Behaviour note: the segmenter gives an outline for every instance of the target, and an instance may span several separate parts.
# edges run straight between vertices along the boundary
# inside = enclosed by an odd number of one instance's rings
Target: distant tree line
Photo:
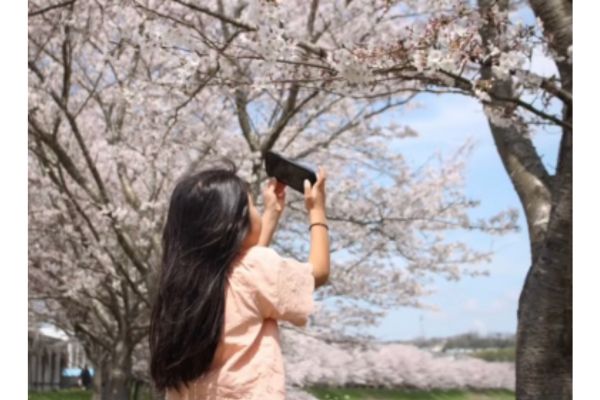
[[[439,338],[417,339],[410,342],[419,347],[430,347],[442,343],[444,343],[442,351],[445,351],[453,349],[488,349],[492,348],[499,349],[507,349],[515,346],[515,334],[507,334],[497,333],[486,335],[482,335],[472,332],[462,334],[446,338]]]

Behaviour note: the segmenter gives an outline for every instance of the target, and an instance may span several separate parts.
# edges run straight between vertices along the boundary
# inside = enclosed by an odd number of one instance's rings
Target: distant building
[[[50,390],[73,385],[73,379],[68,377],[63,373],[65,370],[79,368],[88,363],[82,347],[77,341],[69,339],[66,335],[56,334],[49,334],[47,330],[36,330],[30,329],[28,333],[28,384],[29,390]]]

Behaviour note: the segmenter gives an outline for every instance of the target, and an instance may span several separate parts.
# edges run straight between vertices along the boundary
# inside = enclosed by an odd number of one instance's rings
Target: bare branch
[[[319,0],[312,0],[307,24],[307,30],[309,34],[309,38],[314,36],[314,27],[317,11],[319,4]]]
[[[246,93],[239,88],[235,93],[235,102],[239,124],[243,135],[251,149],[255,151],[259,149],[259,145],[252,131],[250,123],[250,117],[247,111],[246,107],[248,102]]]
[[[69,6],[75,3],[76,0],[69,0],[64,2],[53,5],[34,11],[28,13],[28,18],[43,14],[49,11],[60,8]]]
[[[257,28],[225,15],[202,6],[189,3],[179,0],[173,0],[177,3],[196,11],[209,15],[222,21],[228,23],[246,31],[256,31]]]
[[[260,149],[263,153],[272,148],[289,121],[299,111],[311,100],[318,95],[319,91],[316,90],[306,97],[297,105],[295,104],[297,95],[299,90],[298,86],[292,86],[287,99],[281,116],[272,130],[267,140]]]

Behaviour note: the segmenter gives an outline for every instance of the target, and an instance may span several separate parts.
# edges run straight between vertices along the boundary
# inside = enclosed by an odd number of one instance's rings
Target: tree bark
[[[527,223],[530,240],[530,250],[533,259],[543,246],[545,235],[550,216],[551,204],[551,192],[552,180],[533,144],[527,126],[518,116],[512,115],[506,104],[492,102],[483,106],[487,113],[502,112],[515,121],[509,126],[505,126],[492,118],[488,117],[488,123],[499,155],[523,206]],[[481,69],[481,75],[483,79],[493,81],[491,92],[496,96],[508,98],[516,97],[510,79],[496,79],[492,74],[491,65],[484,65]],[[484,24],[480,32],[484,45],[494,44],[499,33],[493,24]],[[486,16],[492,6],[497,4],[502,8],[508,8],[508,0],[480,0],[479,4],[482,15]]]
[[[532,265],[523,288],[519,302],[517,342],[517,400],[542,399],[572,399],[572,144],[573,138],[571,130],[563,129],[555,180],[552,190],[552,209],[549,223],[541,252],[533,256]],[[568,51],[572,44],[572,2],[565,0],[531,0],[533,12],[542,20],[545,34],[553,51],[560,76],[562,89],[572,93],[572,64],[568,60]],[[572,125],[572,105],[566,103],[563,112],[563,120]]]
[[[566,135],[561,149],[563,169],[556,189],[557,193],[553,202],[550,221],[543,248],[530,269],[519,301],[517,343],[517,399],[522,400],[545,399],[572,399],[572,171],[572,135]]]
[[[572,398],[572,130],[563,128],[556,173],[552,177],[546,170],[527,132],[527,127],[516,118],[516,123],[507,127],[488,117],[489,126],[499,154],[524,208],[530,238],[531,264],[519,300],[517,337],[516,382],[517,400],[552,399],[568,400]],[[569,1],[553,0],[531,0],[532,10],[542,20],[545,34],[555,55],[555,61],[560,74],[562,89],[572,93],[572,66],[568,58],[568,52],[572,42],[572,30],[571,5]],[[482,67],[482,77],[493,81],[493,93],[502,97],[513,97],[511,81],[494,79],[489,65]],[[507,0],[479,0],[480,11],[484,17],[495,3],[503,10],[509,5]],[[498,33],[492,24],[484,24],[480,32],[485,45],[494,42]],[[562,120],[572,127],[572,105],[565,103]],[[484,106],[490,111],[495,106],[502,106],[493,104]]]
[[[94,389],[93,400],[129,400],[132,380],[131,350],[125,342],[118,342],[115,347],[114,351],[107,357],[102,358],[98,364],[94,379]]]

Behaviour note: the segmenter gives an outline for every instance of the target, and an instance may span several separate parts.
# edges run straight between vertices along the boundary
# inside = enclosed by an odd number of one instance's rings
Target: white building
[[[72,368],[82,368],[87,362],[82,346],[76,341],[70,339],[63,333],[52,328],[47,327],[37,330],[30,329],[28,333],[28,382],[29,390],[46,390],[57,389],[64,385],[65,381],[62,376],[65,369]]]

